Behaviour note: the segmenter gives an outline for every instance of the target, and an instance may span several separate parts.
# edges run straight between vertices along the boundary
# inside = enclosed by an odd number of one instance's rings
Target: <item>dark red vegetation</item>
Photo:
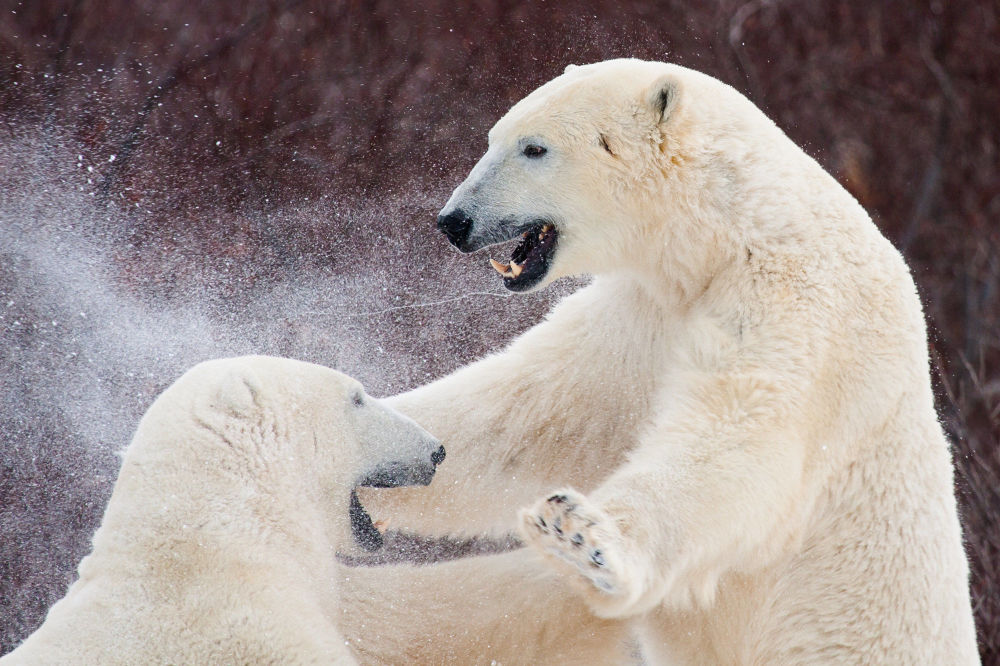
[[[0,204],[38,183],[23,173],[24,145],[40,140],[47,160],[64,148],[69,175],[59,181],[88,196],[94,212],[69,226],[102,246],[108,281],[140,301],[171,300],[192,287],[224,312],[236,312],[269,286],[293,277],[364,280],[376,266],[397,265],[407,278],[385,278],[385,293],[401,294],[366,325],[394,353],[416,349],[417,368],[372,381],[382,391],[398,390],[442,373],[497,345],[538,318],[553,296],[468,303],[445,320],[406,295],[433,287],[437,269],[458,285],[473,269],[467,260],[454,259],[433,229],[432,216],[484,148],[486,130],[512,103],[571,64],[624,56],[673,61],[712,74],[744,92],[856,196],[909,261],[925,302],[940,415],[954,441],[958,492],[973,570],[972,589],[984,662],[1000,661],[1000,229],[1000,11],[995,1],[790,2],[786,1],[646,2],[636,0],[523,3],[505,0],[459,3],[442,0],[249,0],[238,2],[159,0],[0,0],[0,143],[23,147],[0,152]],[[17,360],[42,347],[44,309],[33,303],[16,249],[0,246],[0,307],[7,303],[0,330],[0,654],[37,625],[48,603],[61,595],[98,519],[115,473],[114,460],[94,454],[56,406],[25,413],[24,401],[38,386]],[[298,319],[273,324],[274,351],[324,360],[321,332]],[[130,380],[134,416],[163,384]],[[33,224],[13,217],[10,206],[0,209],[0,225]]]

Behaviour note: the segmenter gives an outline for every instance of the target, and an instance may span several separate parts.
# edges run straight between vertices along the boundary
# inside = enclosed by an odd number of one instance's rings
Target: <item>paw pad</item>
[[[553,558],[558,567],[577,576],[601,596],[623,594],[628,586],[622,576],[621,557],[617,549],[613,522],[599,509],[591,505],[586,497],[571,491],[561,491],[550,495],[522,514],[523,522],[523,534],[527,543]]]

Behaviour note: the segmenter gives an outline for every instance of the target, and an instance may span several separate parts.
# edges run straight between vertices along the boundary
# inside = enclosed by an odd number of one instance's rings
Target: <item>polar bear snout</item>
[[[451,243],[460,250],[464,252],[471,252],[478,248],[469,247],[468,241],[469,235],[473,225],[473,220],[462,208],[457,208],[448,213],[442,212],[437,219],[437,226],[439,230],[443,232]]]
[[[460,251],[470,253],[489,246],[521,237],[508,262],[502,262],[490,258],[490,264],[503,279],[505,288],[516,292],[529,290],[541,283],[550,269],[557,244],[559,234],[553,219],[536,216],[507,216],[494,221],[481,220],[477,223],[464,208],[457,207],[446,213],[447,207],[438,217],[437,226]]]
[[[426,460],[410,461],[393,461],[380,464],[358,481],[359,486],[382,488],[391,488],[407,486],[425,486],[430,484],[433,479],[437,467],[445,458],[445,450],[443,445],[439,445]]]

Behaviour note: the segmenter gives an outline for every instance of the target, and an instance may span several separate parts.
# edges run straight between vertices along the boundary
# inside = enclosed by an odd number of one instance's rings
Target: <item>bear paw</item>
[[[602,614],[616,614],[612,609],[627,605],[638,596],[628,580],[621,535],[609,516],[589,502],[584,495],[565,488],[538,502],[533,508],[521,510],[521,532],[526,544],[549,556],[556,568],[571,575],[578,583],[596,611]]]

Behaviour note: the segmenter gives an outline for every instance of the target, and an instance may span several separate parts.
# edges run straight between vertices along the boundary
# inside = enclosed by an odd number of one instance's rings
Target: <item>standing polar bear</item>
[[[381,487],[429,483],[445,453],[439,442],[409,419],[365,395],[359,383],[331,369],[283,358],[248,357],[205,362],[190,370],[160,396],[143,417],[131,445],[125,450],[122,467],[90,555],[80,563],[79,578],[50,610],[43,626],[0,662],[6,664],[348,664],[356,662],[336,626],[343,613],[336,591],[337,568],[333,553],[350,542],[350,533],[372,547],[382,540],[351,489],[364,483]]]
[[[374,514],[423,533],[502,534],[518,527],[526,545],[523,570],[538,573],[530,554],[539,552],[599,617],[619,620],[637,634],[648,663],[851,663],[966,664],[978,661],[948,444],[934,411],[922,310],[906,264],[854,199],[749,101],[718,80],[678,66],[632,59],[571,68],[515,105],[489,132],[489,149],[441,211],[438,227],[466,253],[515,239],[510,261],[491,260],[509,291],[537,290],[560,276],[591,274],[594,278],[503,351],[390,401],[442,437],[451,461],[432,487],[361,498]],[[453,605],[467,603],[485,585],[505,589],[512,608],[520,603],[517,578],[481,559],[481,574],[448,587]],[[544,603],[523,619],[523,636],[536,631],[574,632]]]

